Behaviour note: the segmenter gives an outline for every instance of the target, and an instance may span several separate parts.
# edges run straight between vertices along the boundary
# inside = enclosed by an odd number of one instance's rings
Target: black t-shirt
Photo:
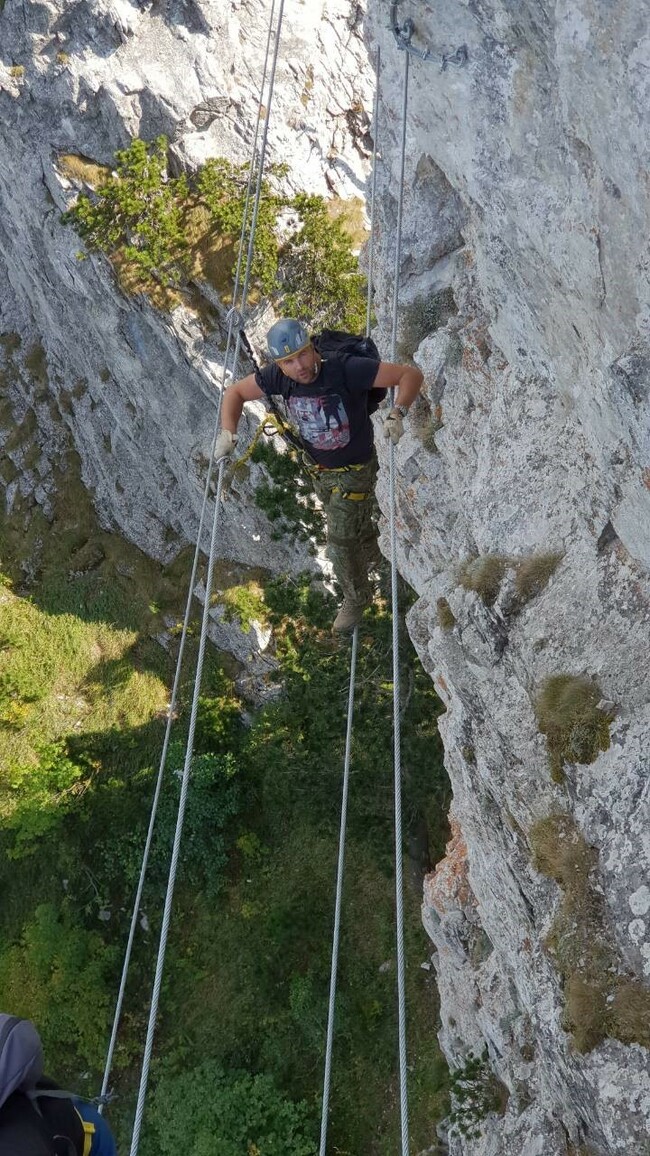
[[[371,459],[373,447],[373,427],[368,412],[368,394],[373,385],[381,362],[373,359],[353,356],[343,359],[334,357],[323,361],[317,379],[308,385],[297,383],[286,377],[274,362],[261,371],[261,387],[268,395],[280,395],[284,399],[290,418],[298,430],[307,452],[321,467],[332,468],[365,463]]]

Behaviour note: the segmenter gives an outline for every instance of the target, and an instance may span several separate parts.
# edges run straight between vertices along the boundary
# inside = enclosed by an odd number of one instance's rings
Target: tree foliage
[[[188,195],[188,183],[185,175],[174,179],[169,174],[167,164],[167,140],[163,135],[149,144],[136,137],[127,149],[116,152],[116,169],[99,187],[95,195],[81,194],[75,206],[64,215],[64,220],[73,223],[89,248],[113,256],[119,251],[125,261],[156,282],[166,286],[180,282],[187,273],[188,247],[182,224],[182,206]]]
[[[135,138],[127,148],[116,153],[116,169],[92,195],[82,194],[63,220],[74,225],[91,251],[101,251],[138,271],[146,289],[147,279],[153,284],[183,288],[192,273],[192,246],[200,248],[201,238],[188,239],[191,209],[203,208],[209,244],[238,253],[240,236],[248,204],[248,223],[244,238],[243,259],[248,253],[255,186],[249,190],[249,165],[235,165],[224,157],[210,159],[192,178],[170,176],[165,136],[148,143]],[[281,190],[287,165],[270,165],[261,184],[252,257],[250,288],[266,296],[285,313],[309,319],[315,327],[332,326],[361,331],[365,324],[365,280],[352,247],[352,241],[340,219],[332,219],[325,198],[301,193],[295,196]],[[234,256],[227,278],[234,285],[238,257]]]
[[[195,1068],[161,1078],[157,1086],[151,1118],[156,1135],[151,1137],[146,1151],[164,1156],[176,1156],[181,1152],[188,1156],[316,1156],[317,1149],[313,1137],[315,1122],[309,1106],[303,1102],[293,1102],[281,1094],[271,1077],[240,1072],[225,1073],[215,1061],[208,1061]]]
[[[35,1021],[41,1034],[50,1072],[64,1070],[74,1062],[99,1069],[103,1062],[109,1019],[113,1004],[112,971],[117,955],[116,947],[107,948],[99,934],[70,924],[52,903],[37,906],[32,919],[26,924],[20,943],[5,947],[0,953],[0,989],[3,1007]]]
[[[300,221],[300,226],[287,242],[282,251],[281,264],[284,300],[283,308],[286,315],[310,318],[314,328],[333,327],[359,332],[364,329],[366,311],[365,278],[359,271],[358,261],[351,249],[350,240],[341,221],[332,219],[327,208],[327,202],[321,197],[299,193],[292,202]]]

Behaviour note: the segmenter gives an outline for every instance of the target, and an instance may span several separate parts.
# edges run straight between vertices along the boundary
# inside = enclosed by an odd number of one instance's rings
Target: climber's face
[[[320,369],[320,358],[313,345],[310,342],[307,346],[286,358],[277,359],[276,363],[285,375],[296,383],[307,384],[315,380]]]

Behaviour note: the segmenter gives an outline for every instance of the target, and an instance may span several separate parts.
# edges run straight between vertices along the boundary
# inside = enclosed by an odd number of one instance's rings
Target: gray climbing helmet
[[[0,1012],[0,1106],[18,1089],[25,1091],[33,1089],[43,1073],[43,1055],[40,1037],[34,1025],[28,1020]]]
[[[267,344],[270,357],[274,360],[280,360],[291,356],[305,348],[310,342],[309,332],[303,323],[294,319],[281,319],[272,326],[267,334]]]

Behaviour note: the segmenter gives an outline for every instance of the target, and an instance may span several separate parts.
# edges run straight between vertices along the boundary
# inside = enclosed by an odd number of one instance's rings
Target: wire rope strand
[[[198,530],[176,667],[167,715],[166,727],[138,883],[132,910],[132,914],[103,1076],[98,1111],[102,1115],[113,1062],[138,918],[152,842],[175,710],[200,554],[200,549],[214,463],[214,449],[219,430],[221,404],[226,383],[228,361],[232,338],[234,319],[231,315],[223,364],[222,387],[218,398],[210,459],[204,490]],[[257,143],[262,115],[264,94],[273,29],[273,20],[276,0],[272,0],[262,78],[243,215],[233,293],[233,306],[237,305],[251,193],[256,164]],[[235,349],[231,376],[236,374],[237,354]]]
[[[376,82],[373,112],[373,153],[371,187],[370,220],[370,233],[368,249],[367,294],[366,327],[366,337],[370,336],[371,328],[372,302],[372,290],[374,274],[374,244],[376,197],[379,118],[379,89],[381,58],[381,50],[378,45],[376,56]]]
[[[136,1156],[138,1150],[159,1001],[172,906],[192,761],[194,736],[198,712],[198,703],[201,685],[201,678],[209,620],[210,602],[219,516],[224,464],[223,459],[220,464],[214,510],[209,559],[205,585],[205,594],[194,690],[175,832],[164,907],[145,1047],[130,1152],[130,1156]]]
[[[396,556],[396,513],[395,446],[389,438],[389,455],[390,473],[389,484],[392,626],[393,678],[394,793],[395,799],[395,872],[397,981],[398,993],[398,1029],[400,1084],[401,1145],[402,1156],[409,1155],[405,993],[403,882],[402,857],[401,743],[398,602]],[[397,214],[396,247],[393,294],[393,308],[391,350],[392,361],[396,360],[397,334],[397,314],[399,299],[405,166],[407,112],[408,104],[409,54],[405,53],[404,83],[402,117],[399,192]],[[394,400],[392,388],[390,394],[391,406]]]
[[[325,1156],[328,1120],[334,1029],[338,959],[340,936],[340,925],[343,885],[351,752],[352,730],[358,644],[358,626],[353,633],[350,667],[346,737],[340,825],[333,940],[331,966],[330,987],[324,1075],[320,1141],[320,1156]]]
[[[175,835],[167,887],[145,1047],[130,1150],[130,1156],[137,1156],[153,1045],[171,911],[189,781],[201,679],[209,616],[209,606],[223,478],[223,459],[220,465],[215,503],[209,558],[206,576],[205,599],[188,736]],[[285,0],[281,0],[275,35],[275,43],[259,168],[242,298],[242,310],[246,304],[251,269],[255,234],[261,191],[271,106],[273,95]],[[236,365],[240,341],[238,336],[234,357]]]

